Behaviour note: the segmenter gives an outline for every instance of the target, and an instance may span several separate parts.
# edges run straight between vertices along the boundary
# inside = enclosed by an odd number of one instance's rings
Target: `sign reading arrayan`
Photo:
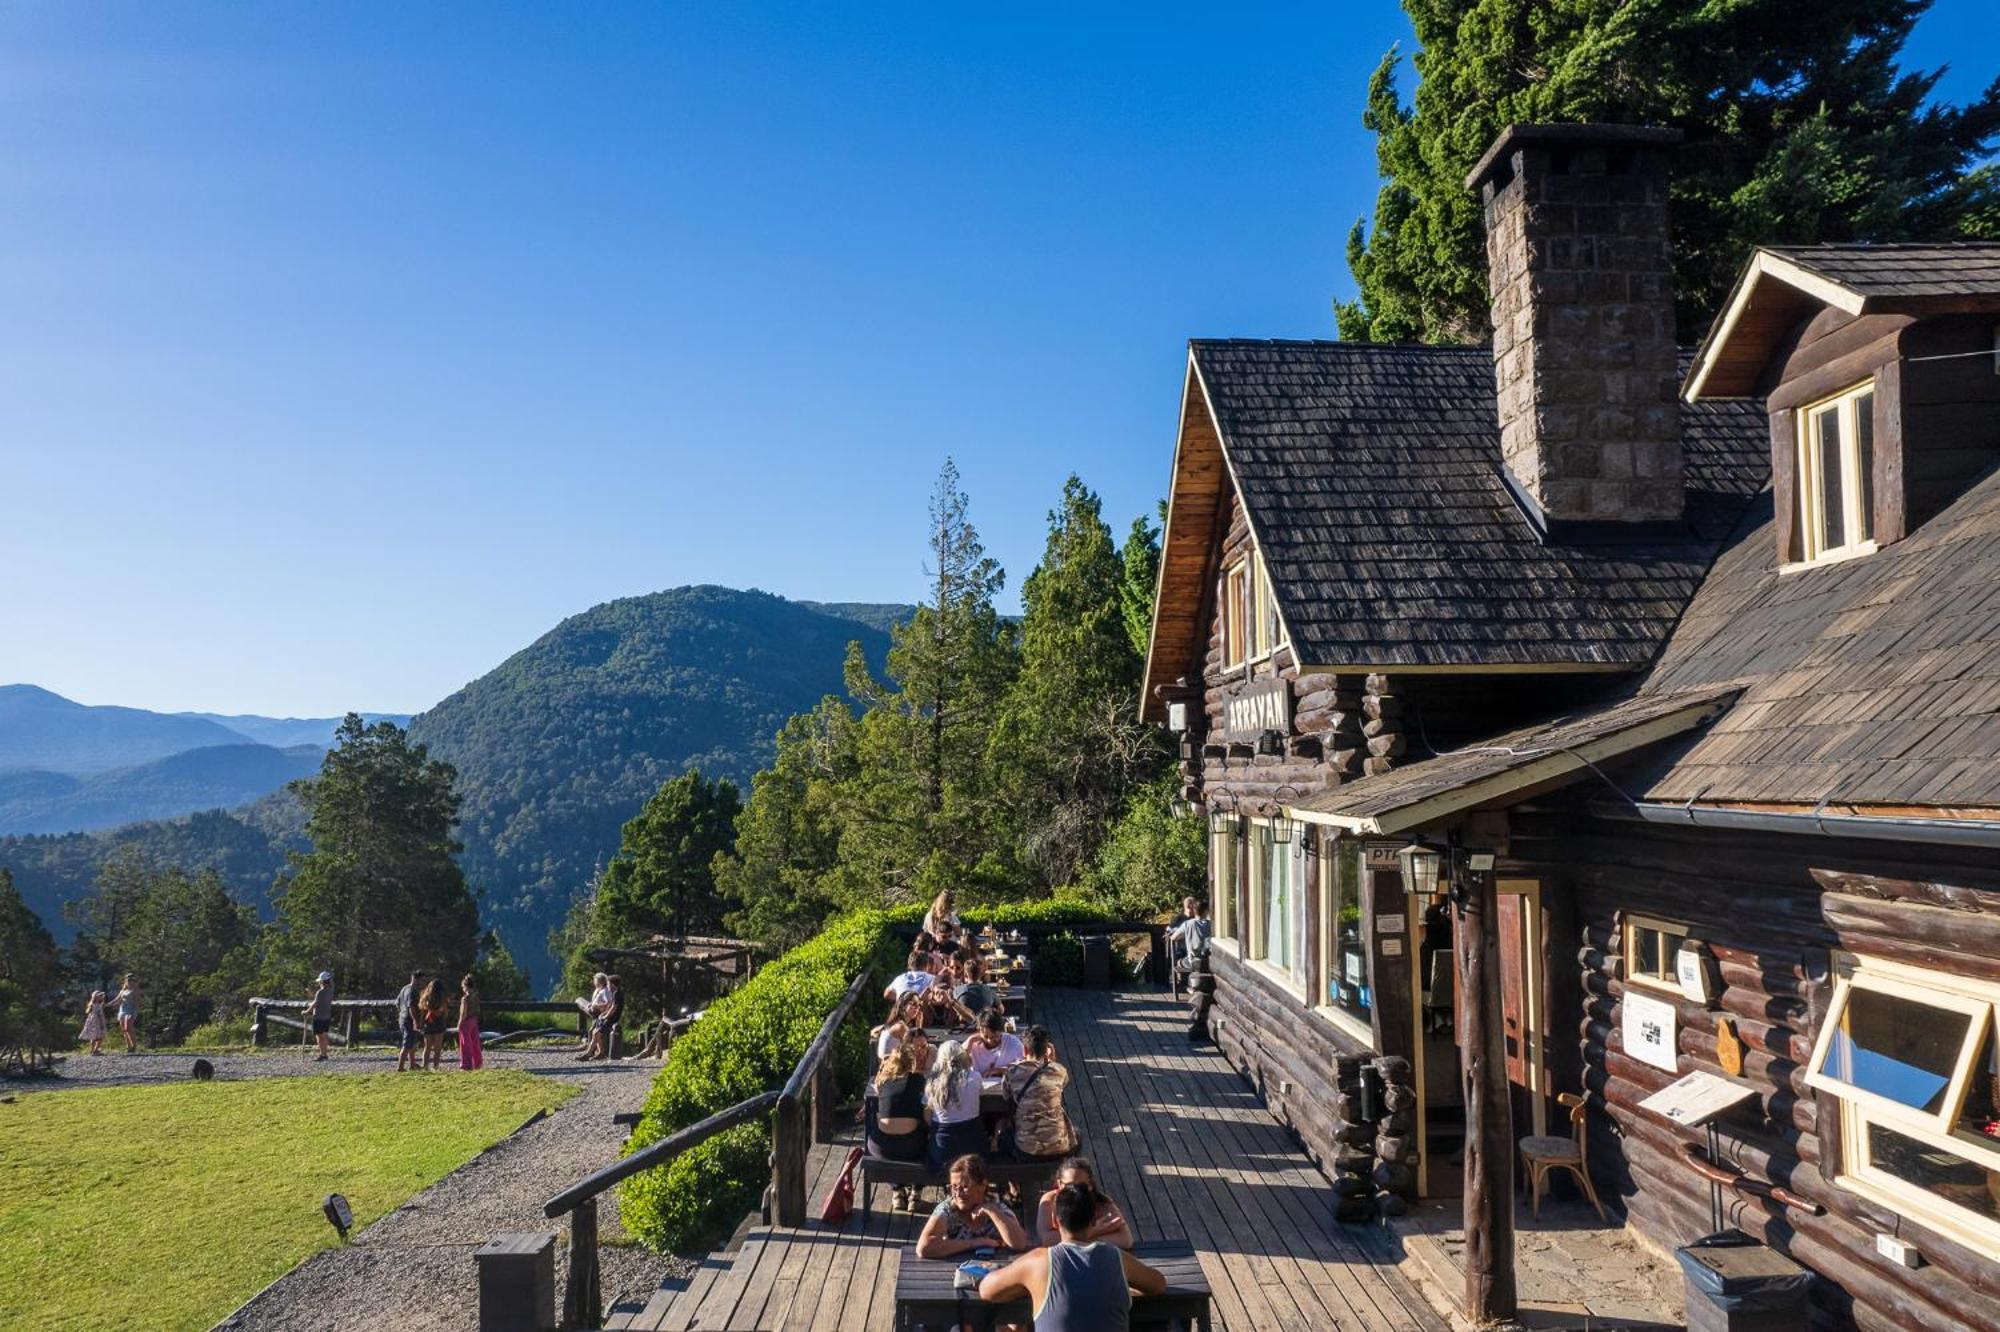
[[[1266,731],[1290,733],[1292,695],[1288,680],[1269,679],[1243,685],[1238,691],[1223,701],[1223,722],[1224,739],[1233,742],[1253,742]]]

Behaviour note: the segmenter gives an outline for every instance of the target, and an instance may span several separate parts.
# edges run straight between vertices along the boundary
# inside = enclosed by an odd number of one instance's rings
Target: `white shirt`
[[[928,972],[920,971],[908,971],[896,977],[887,988],[894,995],[899,999],[926,991],[936,978]]]
[[[1013,1033],[1003,1033],[997,1047],[990,1049],[982,1043],[969,1046],[974,1069],[983,1076],[990,1076],[1019,1061],[1024,1057],[1024,1048],[1018,1036]]]
[[[891,1028],[885,1027],[878,1036],[876,1051],[878,1060],[886,1059],[890,1052],[901,1045],[902,1041]]]
[[[956,1076],[943,1110],[934,1114],[935,1122],[946,1124],[959,1123],[977,1119],[980,1114],[980,1103],[983,1087],[977,1071],[968,1069]]]

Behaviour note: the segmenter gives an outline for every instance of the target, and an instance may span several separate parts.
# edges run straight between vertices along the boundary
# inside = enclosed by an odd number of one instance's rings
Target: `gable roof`
[[[1581,776],[1592,766],[1712,722],[1738,690],[1713,687],[1705,690],[1635,697],[1502,734],[1484,742],[1357,781],[1288,807],[1296,817],[1366,835],[1389,835],[1416,828],[1458,812]]]
[[[1775,570],[1768,495],[1706,581],[1642,690],[1655,695],[1738,685],[1743,696],[1699,742],[1652,778],[1645,795],[1659,801],[2000,809],[2000,467],[1908,537],[1862,558],[1780,574]]]
[[[1971,313],[2000,310],[2000,240],[1945,243],[1887,244],[1845,243],[1795,247],[1764,247],[1755,251],[1698,351],[1683,392],[1688,400],[1752,396],[1775,347],[1805,315],[1825,305],[1852,315]]]
[[[1686,535],[1642,544],[1542,543],[1519,511],[1500,478],[1498,413],[1490,352],[1483,348],[1197,339],[1193,341],[1147,681],[1148,716],[1157,711],[1151,689],[1201,656],[1210,571],[1207,566],[1228,480],[1240,495],[1296,655],[1304,669],[1479,669],[1631,670],[1650,662],[1768,467],[1767,423],[1758,409],[1737,404],[1700,404],[1681,411],[1689,490]]]

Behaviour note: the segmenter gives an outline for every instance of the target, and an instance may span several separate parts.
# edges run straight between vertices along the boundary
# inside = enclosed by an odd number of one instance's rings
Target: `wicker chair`
[[[1545,1135],[1530,1136],[1521,1140],[1519,1146],[1533,1200],[1532,1213],[1538,1219],[1545,1177],[1551,1170],[1566,1169],[1575,1175],[1602,1221],[1608,1220],[1592,1184],[1587,1163],[1587,1098],[1578,1094],[1558,1093],[1558,1103],[1569,1108],[1573,1134],[1568,1137]]]

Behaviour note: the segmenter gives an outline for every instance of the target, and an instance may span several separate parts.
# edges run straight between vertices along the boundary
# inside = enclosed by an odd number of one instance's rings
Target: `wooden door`
[[[1503,1053],[1508,1080],[1514,1088],[1517,1132],[1523,1127],[1537,1136],[1546,1132],[1546,1097],[1550,1082],[1547,1066],[1545,967],[1542,950],[1540,883],[1533,880],[1500,880],[1497,896]]]

